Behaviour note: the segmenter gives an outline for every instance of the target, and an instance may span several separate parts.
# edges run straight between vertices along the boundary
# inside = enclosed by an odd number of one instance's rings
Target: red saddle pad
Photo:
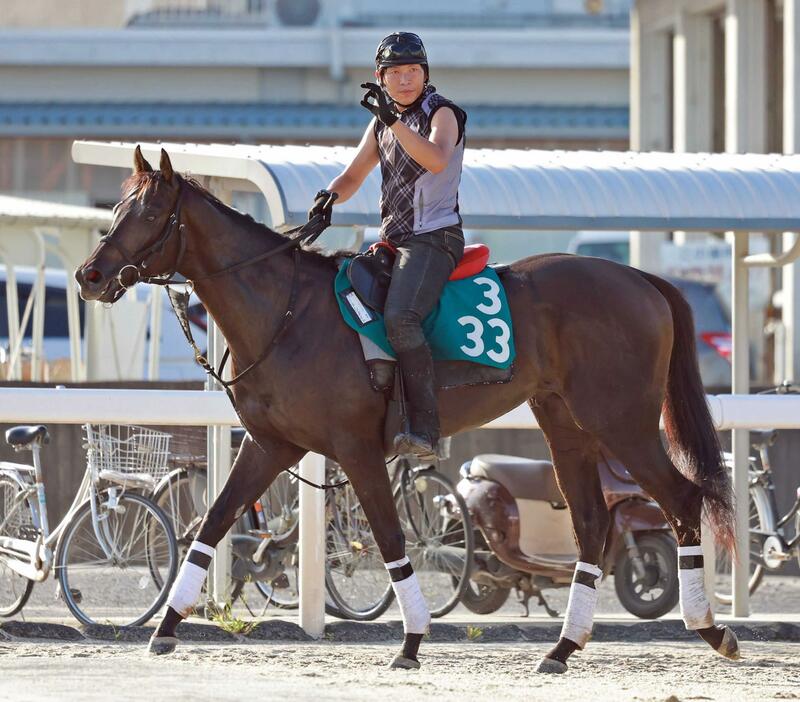
[[[473,244],[466,246],[461,260],[449,278],[449,280],[457,280],[469,277],[479,273],[487,266],[490,254],[490,250],[488,246],[484,244]],[[384,247],[395,253],[397,249],[391,244],[384,241],[379,241],[372,244],[368,249],[373,252],[379,247]]]
[[[488,263],[490,252],[489,247],[484,244],[473,244],[465,247],[463,257],[449,278],[449,280],[457,280],[469,277],[477,274],[485,268]]]

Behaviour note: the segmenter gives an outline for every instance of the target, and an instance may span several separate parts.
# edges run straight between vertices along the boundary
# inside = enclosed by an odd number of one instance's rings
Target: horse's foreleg
[[[305,450],[284,442],[260,440],[262,451],[248,435],[243,442],[223,489],[205,515],[196,540],[192,543],[169,594],[165,615],[150,641],[149,649],[152,653],[161,654],[172,652],[178,642],[174,635],[177,625],[188,616],[199,598],[216,545],[246,509],[255,502],[279,473],[297,462],[305,454]]]
[[[736,659],[740,657],[738,643],[735,635],[729,627],[714,625],[714,617],[705,591],[703,559],[701,544],[701,515],[703,498],[701,488],[681,474],[666,454],[658,436],[645,440],[636,439],[641,433],[634,431],[612,438],[614,445],[607,445],[626,466],[635,479],[658,503],[676,535],[678,552],[680,607],[685,626],[689,630],[694,630],[715,650],[727,658]]]
[[[405,538],[399,521],[381,449],[370,451],[362,450],[360,455],[345,459],[340,455],[340,462],[351,482],[366,515],[392,582],[392,586],[401,610],[404,627],[404,646],[389,665],[393,668],[415,669],[420,667],[418,656],[419,645],[430,624],[430,613],[412,566],[405,552]]]
[[[580,559],[576,566],[560,638],[557,644],[547,653],[538,666],[538,672],[561,673],[566,671],[568,657],[578,649],[582,650],[590,638],[597,597],[597,587],[602,576],[600,565],[609,523],[609,516],[597,471],[597,449],[595,440],[577,426],[563,401],[554,395],[535,407],[534,411],[550,447],[559,486],[569,508]]]

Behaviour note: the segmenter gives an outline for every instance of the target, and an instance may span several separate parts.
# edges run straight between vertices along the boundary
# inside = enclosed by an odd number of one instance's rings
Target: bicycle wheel
[[[398,513],[406,538],[406,552],[411,562],[433,617],[441,617],[451,611],[461,599],[468,585],[474,548],[474,535],[466,503],[447,477],[433,470],[415,471],[403,471],[395,496]]]
[[[756,590],[762,580],[765,571],[762,558],[762,540],[757,534],[771,533],[772,529],[771,513],[768,495],[761,484],[750,485],[749,492],[749,506],[750,554],[749,565],[750,573],[748,585],[750,595]],[[716,555],[716,578],[715,597],[718,603],[725,605],[732,605],[732,568],[730,554],[718,551]]]
[[[172,471],[150,498],[169,518],[177,540],[179,559],[184,559],[192,542],[195,538],[205,510],[206,500],[206,471],[194,469],[191,473],[185,469]]]
[[[205,488],[206,482],[206,471],[202,469],[184,470],[175,471],[159,487],[153,495],[153,501],[170,516],[177,537],[180,559],[184,559],[192,542],[196,538],[207,504]],[[296,481],[289,473],[282,473],[273,482],[253,508],[242,516],[235,527],[239,533],[270,533],[275,540],[281,540],[289,537],[292,531],[298,529],[299,511],[299,495]],[[270,581],[251,579],[253,584],[261,596],[279,608],[293,609],[299,607],[297,545],[293,549],[283,552],[283,571]],[[245,581],[237,580],[232,585],[231,598],[234,602],[244,591]]]
[[[0,476],[0,536],[29,539],[35,537],[37,531],[33,524],[31,513],[26,500],[19,500],[20,491],[19,483],[6,476]],[[3,556],[0,560],[0,617],[10,617],[22,609],[30,596],[34,585],[33,581],[19,574],[8,566],[7,558]]]
[[[267,580],[259,580],[255,575],[245,581],[238,580],[234,585],[232,596],[234,600],[241,595],[247,582],[251,583],[263,598],[270,604],[282,609],[296,609],[299,605],[299,560],[297,538],[299,527],[299,488],[297,479],[287,471],[278,475],[259,499],[240,519],[236,527],[240,533],[262,536],[269,534],[275,543],[288,545],[277,549],[269,548],[268,552],[275,568],[271,566],[269,570],[276,574]]]
[[[394,597],[390,579],[366,517],[351,485],[347,484],[342,488],[328,492],[326,499],[326,570],[325,583],[330,602],[326,603],[326,611],[330,614],[347,619],[366,621],[375,619],[386,611]]]
[[[292,532],[297,529],[299,520],[299,481],[288,472],[282,472],[273,481],[254,506],[254,527],[268,530],[276,541],[280,541],[289,537]],[[263,518],[259,517],[259,509]]]
[[[163,605],[177,573],[178,555],[176,539],[168,517],[149,499],[134,493],[116,494],[116,490],[110,489],[97,493],[97,524],[93,519],[90,502],[84,503],[71,518],[58,544],[55,561],[61,596],[74,616],[83,624],[108,623],[123,626],[141,625],[150,619]],[[104,543],[98,540],[96,529]]]

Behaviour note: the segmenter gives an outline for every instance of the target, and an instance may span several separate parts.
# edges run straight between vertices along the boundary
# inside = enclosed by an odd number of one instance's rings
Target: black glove
[[[380,121],[387,127],[391,127],[398,119],[399,115],[381,87],[374,83],[364,83],[360,85],[367,90],[360,104],[369,111]]]
[[[330,225],[334,201],[338,198],[338,194],[322,188],[315,196],[314,203],[308,214],[309,221],[319,214],[323,216],[326,225]]]

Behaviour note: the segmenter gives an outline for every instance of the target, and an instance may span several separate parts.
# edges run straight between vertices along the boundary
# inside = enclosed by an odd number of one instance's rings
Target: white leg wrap
[[[575,574],[570,589],[568,604],[562,629],[561,636],[577,644],[580,649],[584,648],[590,637],[598,594],[596,589],[602,576],[602,571],[598,566],[578,561],[576,565]]]
[[[422,634],[427,632],[431,619],[428,607],[418,582],[416,575],[411,567],[408,556],[396,561],[384,563],[392,578],[392,585],[402,614],[405,633]],[[411,573],[400,579],[395,579],[409,572]]]
[[[710,605],[705,592],[703,557],[702,546],[678,546],[680,608],[681,614],[687,630],[695,630],[713,626],[714,620]]]
[[[205,580],[209,563],[214,554],[214,548],[197,541],[193,541],[169,594],[167,601],[168,606],[172,607],[178,614],[184,618],[188,617],[200,596],[203,584]]]

